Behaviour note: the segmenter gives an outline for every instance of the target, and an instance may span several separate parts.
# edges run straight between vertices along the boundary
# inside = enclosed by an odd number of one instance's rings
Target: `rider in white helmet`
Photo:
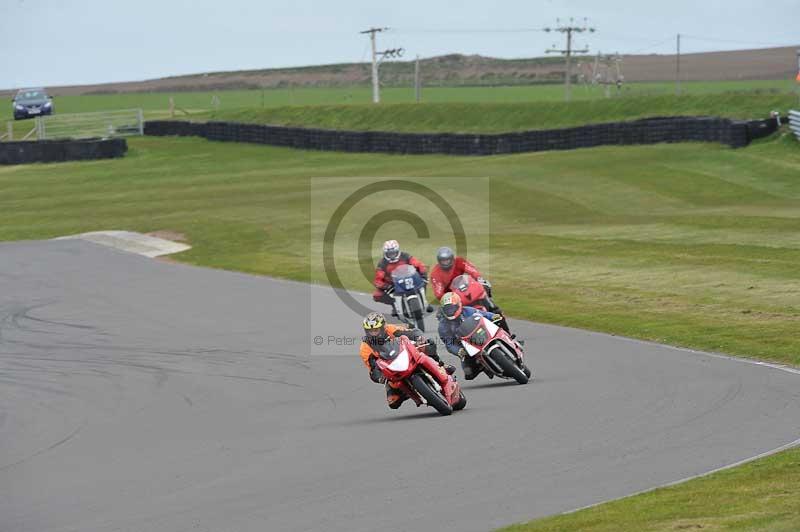
[[[427,267],[422,262],[406,252],[401,251],[399,243],[395,240],[389,240],[383,243],[383,257],[377,265],[374,280],[375,291],[373,293],[373,299],[377,302],[385,303],[392,306],[392,315],[396,316],[394,308],[394,301],[391,295],[386,292],[392,286],[391,274],[393,270],[402,265],[409,264],[415,267],[422,277],[427,281]],[[430,304],[428,311],[432,311]]]

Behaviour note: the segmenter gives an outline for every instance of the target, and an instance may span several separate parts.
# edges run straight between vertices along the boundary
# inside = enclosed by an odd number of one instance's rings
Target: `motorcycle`
[[[450,284],[450,291],[459,295],[463,304],[469,306],[490,312],[499,313],[500,309],[494,302],[488,293],[485,286],[468,274],[463,274],[454,278]]]
[[[425,404],[434,408],[442,415],[450,415],[454,411],[462,410],[466,405],[466,399],[455,377],[449,374],[436,362],[425,354],[407,337],[402,336],[387,343],[380,351],[376,362],[383,375],[391,382],[398,383],[398,387],[419,406]]]
[[[425,332],[424,313],[428,306],[425,287],[426,282],[413,265],[407,264],[397,267],[391,274],[393,285],[388,291],[394,298],[394,307],[398,317],[410,326],[415,327],[421,331]]]
[[[516,380],[520,384],[527,384],[532,375],[530,370],[525,364],[522,346],[504,330],[476,312],[473,316],[464,319],[458,329],[457,333],[461,340],[462,345],[468,356],[475,358],[480,365],[489,376],[497,376]]]

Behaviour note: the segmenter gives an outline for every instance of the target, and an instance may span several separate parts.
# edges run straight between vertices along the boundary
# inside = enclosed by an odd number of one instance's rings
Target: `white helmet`
[[[395,240],[389,240],[383,243],[383,255],[386,260],[391,263],[397,262],[400,257],[400,248],[399,243]]]

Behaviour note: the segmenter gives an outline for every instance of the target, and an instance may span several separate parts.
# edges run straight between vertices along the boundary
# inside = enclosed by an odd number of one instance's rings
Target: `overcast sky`
[[[591,52],[674,53],[675,33],[682,33],[682,51],[689,52],[800,44],[800,0],[772,0],[763,3],[750,0],[671,0],[664,2],[605,0],[535,1],[531,0],[383,1],[340,0],[336,1],[204,0],[0,0],[0,88],[43,86],[137,80],[189,73],[361,61],[368,59],[367,37],[357,32],[371,26],[389,26],[395,30],[379,35],[379,48],[405,47],[406,57],[431,56],[454,52],[508,58],[541,56],[550,45],[564,46],[560,34],[507,31],[543,28],[572,17],[597,28],[597,33],[580,35],[576,44],[589,46]]]

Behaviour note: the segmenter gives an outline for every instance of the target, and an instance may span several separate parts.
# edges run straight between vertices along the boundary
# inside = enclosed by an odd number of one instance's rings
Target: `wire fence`
[[[106,138],[142,135],[144,126],[143,113],[141,109],[131,109],[127,110],[66,114],[59,114],[37,118],[38,139],[53,139],[70,138],[74,139],[89,138]]]

